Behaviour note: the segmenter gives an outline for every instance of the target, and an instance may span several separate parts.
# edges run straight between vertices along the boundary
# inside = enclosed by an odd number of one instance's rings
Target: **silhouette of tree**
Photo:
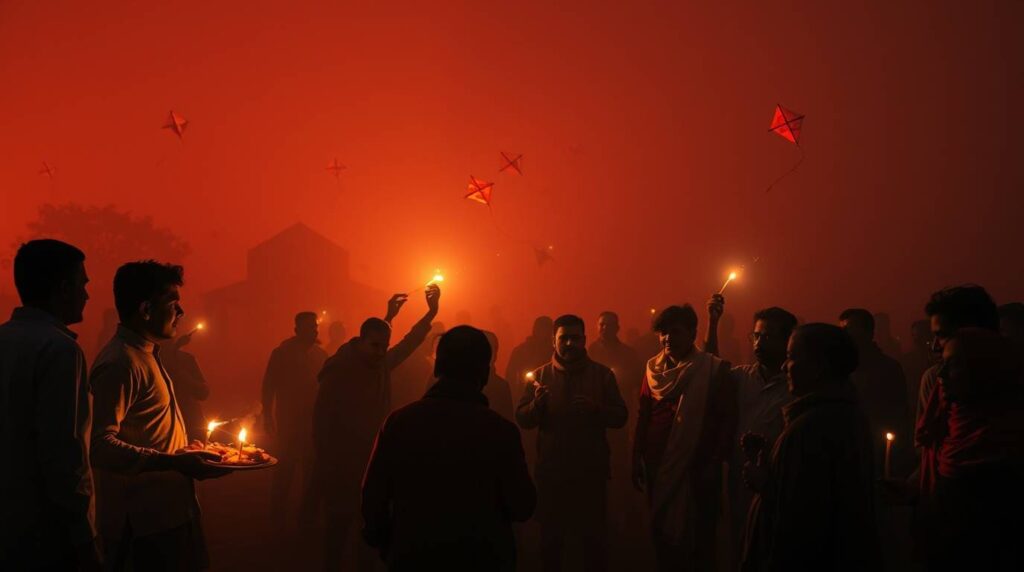
[[[59,205],[45,204],[39,208],[38,217],[27,225],[29,236],[19,241],[43,237],[55,238],[71,243],[84,251],[87,258],[87,267],[93,281],[105,285],[110,283],[117,267],[130,260],[153,259],[168,262],[179,263],[192,251],[187,243],[168,229],[156,227],[151,217],[137,217],[126,211],[121,211],[110,205],[101,207],[68,203]]]

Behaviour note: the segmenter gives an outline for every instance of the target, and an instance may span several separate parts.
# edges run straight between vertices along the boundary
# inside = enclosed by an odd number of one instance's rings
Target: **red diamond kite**
[[[346,166],[340,163],[337,158],[334,158],[332,162],[325,169],[331,171],[336,178],[340,179],[340,175],[342,170],[346,169]]]
[[[800,153],[800,158],[795,165],[778,178],[767,188],[765,192],[769,192],[773,187],[796,170],[800,165],[804,159],[804,153],[802,148],[799,143],[804,116],[781,106],[777,104],[769,130],[795,144]]]
[[[188,124],[188,121],[182,116],[176,113],[172,110],[169,114],[168,120],[166,124],[161,127],[165,129],[170,129],[181,139],[184,131]]]
[[[464,196],[466,199],[478,202],[490,207],[491,195],[494,184],[480,180],[471,175],[468,187],[468,194]]]
[[[499,172],[503,172],[509,169],[513,169],[518,174],[523,175],[521,163],[523,155],[519,154],[512,158],[504,152],[500,152],[505,164],[500,168]]]
[[[804,116],[785,108],[777,104],[771,124],[770,130],[793,143],[799,145],[799,139]]]
[[[40,175],[44,175],[52,179],[56,169],[51,168],[46,162],[43,162],[43,168],[37,173]]]

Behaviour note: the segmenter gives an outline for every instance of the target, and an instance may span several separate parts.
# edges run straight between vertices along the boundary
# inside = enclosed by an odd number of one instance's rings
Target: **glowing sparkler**
[[[720,290],[718,294],[723,294],[725,290],[729,283],[737,278],[738,274],[734,271],[729,274],[727,279]]]

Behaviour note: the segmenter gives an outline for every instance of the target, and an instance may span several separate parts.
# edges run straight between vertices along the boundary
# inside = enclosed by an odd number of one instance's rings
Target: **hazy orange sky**
[[[733,265],[748,263],[747,273],[730,290],[730,309],[745,315],[759,306],[779,303],[810,319],[834,320],[839,310],[856,304],[914,319],[930,291],[955,282],[979,281],[1001,301],[1024,298],[1024,273],[1019,268],[1024,200],[1023,2],[445,2],[78,2],[1,0],[0,5],[0,241],[7,259],[41,203],[115,204],[171,229],[193,245],[187,264],[190,289],[197,294],[243,278],[246,248],[300,220],[351,250],[354,275],[382,291],[403,290],[441,267],[450,275],[443,303],[481,315],[498,301],[520,322],[540,311],[594,313],[609,306],[635,318],[648,306],[686,300],[703,303]],[[802,167],[766,195],[764,187],[799,159],[797,147],[767,131],[776,102],[805,114]],[[463,200],[469,174],[495,181],[494,217],[514,240],[496,232],[485,207]],[[501,151],[524,154],[525,176],[497,175]],[[182,141],[161,127],[172,108],[190,121]],[[556,263],[538,269],[530,245],[554,244]],[[324,168],[334,156],[348,167],[338,183]],[[57,171],[52,180],[38,174],[44,160]]]

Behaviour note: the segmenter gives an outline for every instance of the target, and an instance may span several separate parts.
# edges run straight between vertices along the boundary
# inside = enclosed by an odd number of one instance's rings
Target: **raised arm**
[[[724,297],[720,294],[714,294],[707,303],[708,317],[708,327],[704,344],[704,351],[719,356],[719,346],[718,327],[720,319],[724,311]]]
[[[432,284],[426,288],[425,298],[429,309],[422,318],[415,324],[407,335],[398,343],[388,350],[386,357],[386,362],[388,369],[394,369],[408,358],[423,343],[430,331],[432,322],[436,317],[439,309],[440,289],[437,285]]]

